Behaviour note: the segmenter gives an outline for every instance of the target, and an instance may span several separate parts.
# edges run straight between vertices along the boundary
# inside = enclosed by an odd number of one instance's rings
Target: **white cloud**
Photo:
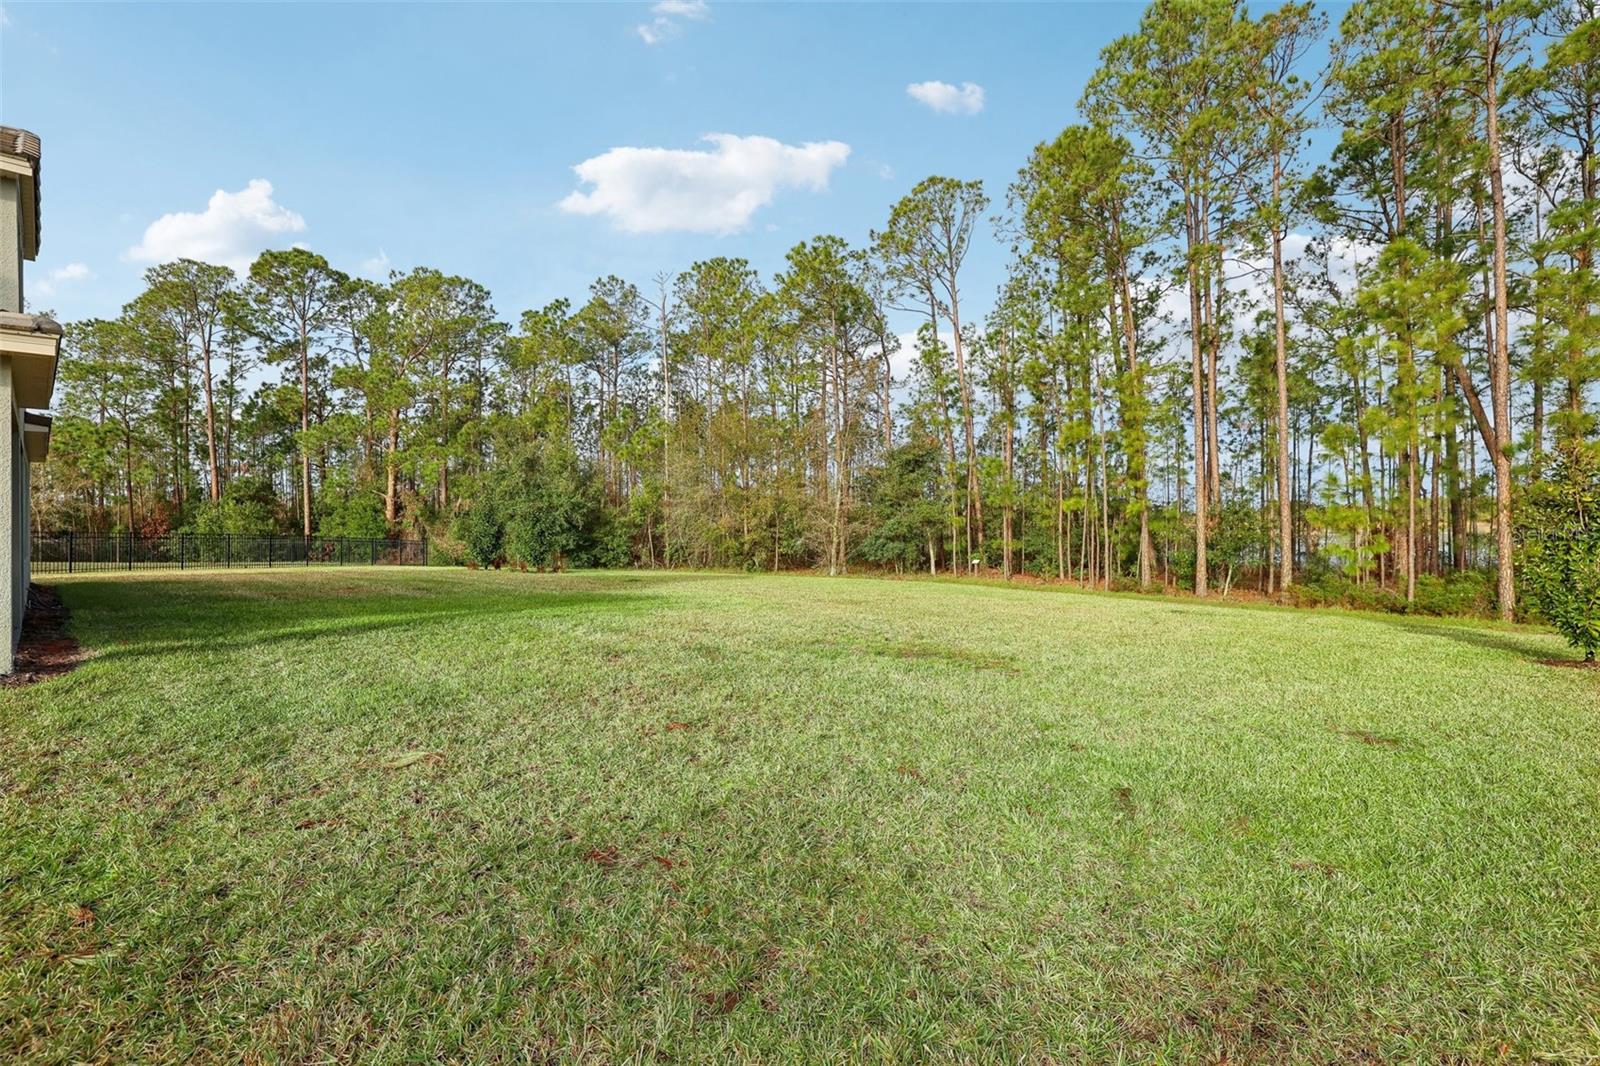
[[[282,243],[286,235],[301,232],[307,227],[302,216],[274,201],[272,183],[257,177],[236,193],[217,189],[202,212],[175,212],[164,215],[147,226],[142,241],[124,254],[129,260],[158,263],[184,257],[227,266],[244,273],[256,255],[266,248]]]
[[[48,272],[43,278],[36,281],[34,287],[39,294],[45,296],[55,295],[61,285],[90,279],[94,276],[86,264],[79,262],[71,262]]]
[[[593,186],[589,191],[575,191],[559,202],[560,209],[571,214],[608,216],[619,229],[633,233],[685,231],[726,235],[746,228],[756,211],[770,203],[779,187],[801,187],[821,192],[827,188],[831,171],[845,163],[851,148],[838,140],[790,146],[769,137],[711,133],[702,138],[711,149],[619,147],[579,163],[573,169],[582,184]]]
[[[1341,295],[1348,296],[1356,290],[1362,271],[1373,263],[1382,250],[1381,244],[1335,235],[1326,243],[1326,276]],[[1245,296],[1254,308],[1270,308],[1272,303],[1272,270],[1270,253],[1257,256],[1244,256],[1231,265],[1224,282],[1230,292]],[[1292,230],[1284,236],[1283,255],[1286,268],[1302,265],[1321,274],[1323,268],[1308,258],[1314,241],[1310,234]],[[1183,296],[1183,317],[1188,316],[1186,290]]]
[[[387,280],[391,266],[391,262],[385,251],[381,249],[374,255],[362,260],[358,266],[360,273],[364,276],[378,280]]]
[[[903,388],[912,384],[920,362],[920,342],[922,334],[920,330],[911,332],[897,333],[896,338],[898,345],[890,356],[891,370],[897,388]],[[938,338],[947,351],[953,349],[954,335],[948,329],[941,329],[938,333]]]
[[[1229,257],[1224,280],[1228,293],[1238,301],[1234,306],[1235,328],[1240,331],[1251,329],[1257,312],[1272,309],[1271,259],[1269,255]],[[1157,270],[1134,279],[1135,288],[1142,297],[1159,288],[1158,315],[1173,327],[1164,340],[1179,357],[1187,360],[1189,351],[1188,331],[1190,322],[1189,292],[1184,281]],[[1340,295],[1348,298],[1356,289],[1362,272],[1371,266],[1382,249],[1378,244],[1335,236],[1325,248],[1327,276]],[[1314,240],[1307,232],[1291,231],[1285,235],[1283,247],[1285,268],[1303,267],[1320,275],[1324,266],[1308,257]],[[1292,307],[1288,316],[1291,333],[1299,329]]]
[[[635,26],[636,32],[646,44],[654,45],[675,37],[683,31],[680,20],[703,21],[710,18],[710,7],[704,0],[661,0],[650,8],[655,18]]]
[[[949,114],[974,115],[982,111],[985,103],[985,91],[981,86],[971,82],[964,82],[960,87],[937,80],[908,84],[906,91],[909,96],[937,112]]]
[[[710,10],[705,0],[662,0],[651,7],[654,13],[661,16],[674,16],[694,20],[704,20],[709,18]]]
[[[1334,284],[1341,293],[1348,294],[1354,291],[1360,274],[1367,267],[1374,263],[1382,250],[1381,246],[1373,242],[1336,236],[1330,242],[1328,261],[1329,273]],[[1296,255],[1303,254],[1303,249]]]

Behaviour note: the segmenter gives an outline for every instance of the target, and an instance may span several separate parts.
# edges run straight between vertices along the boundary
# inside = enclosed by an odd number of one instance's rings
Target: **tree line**
[[[1600,374],[1595,251],[1599,243],[1600,29],[1593,0],[1360,0],[1333,26],[1309,3],[1256,14],[1229,0],[1156,0],[1132,33],[1106,46],[1073,123],[1035,148],[995,203],[980,182],[933,176],[915,185],[860,247],[830,234],[797,244],[770,279],[739,258],[717,257],[651,280],[597,279],[586,293],[502,320],[481,284],[423,267],[377,282],[345,275],[309,250],[265,251],[245,274],[187,259],[155,267],[119,317],[69,323],[52,460],[38,484],[37,520],[45,528],[376,535],[429,529],[437,547],[479,564],[1000,571],[1119,586],[1332,594],[1388,602],[1492,602],[1504,618],[1517,613],[1518,503],[1522,488],[1576,468],[1595,437],[1593,383]],[[984,240],[1010,251],[1000,291],[974,295],[964,283],[967,254]],[[1331,152],[1312,158],[1316,129],[1336,131]],[[891,325],[913,317],[921,326],[904,344]]]

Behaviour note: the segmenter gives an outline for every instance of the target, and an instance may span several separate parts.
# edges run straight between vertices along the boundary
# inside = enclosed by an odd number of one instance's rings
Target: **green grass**
[[[0,1057],[50,1061],[1174,1061],[1477,1061],[1600,1054],[1600,673],[1544,667],[1536,659],[1570,654],[1550,634],[1469,624],[916,581],[623,573],[549,576],[407,569],[70,578],[59,582],[78,636],[98,654],[77,672],[28,689],[0,690]]]

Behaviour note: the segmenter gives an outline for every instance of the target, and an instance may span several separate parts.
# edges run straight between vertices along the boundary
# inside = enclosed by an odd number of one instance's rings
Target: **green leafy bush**
[[[1583,650],[1586,661],[1594,661],[1600,645],[1600,465],[1587,449],[1577,448],[1561,454],[1545,477],[1534,483],[1526,493],[1517,514],[1517,537],[1523,587],[1539,613],[1564,635],[1572,646]]]
[[[456,520],[454,531],[455,538],[461,543],[464,561],[477,566],[489,566],[501,557],[505,528],[496,497],[491,491],[478,499]]]
[[[936,446],[924,443],[910,443],[891,450],[883,469],[861,478],[857,488],[858,496],[865,504],[872,519],[871,530],[855,547],[855,556],[870,563],[915,571],[927,568],[928,543],[943,537],[945,519],[939,479],[940,456]]]
[[[383,538],[391,535],[384,516],[383,497],[374,490],[358,490],[332,499],[331,504],[324,502],[325,509],[318,523],[319,535],[326,537]]]
[[[1493,575],[1486,571],[1470,570],[1441,577],[1424,574],[1418,576],[1415,601],[1411,606],[1412,612],[1427,615],[1492,617],[1495,605],[1495,592]]]
[[[1468,571],[1440,576],[1418,575],[1415,601],[1408,602],[1400,589],[1382,587],[1374,581],[1360,583],[1336,569],[1318,565],[1307,568],[1300,581],[1290,588],[1288,599],[1291,604],[1302,607],[1329,607],[1435,616],[1492,616],[1494,605],[1492,575],[1482,571]]]
[[[453,533],[462,546],[463,559],[479,566],[510,565],[557,569],[567,566],[624,565],[631,560],[626,523],[604,507],[599,498],[598,484],[568,448],[537,446],[483,481],[478,494],[456,520]]]
[[[206,501],[195,507],[190,520],[179,532],[206,535],[230,534],[239,535],[267,534],[274,531],[276,526],[271,508],[257,499],[227,497],[219,501]]]

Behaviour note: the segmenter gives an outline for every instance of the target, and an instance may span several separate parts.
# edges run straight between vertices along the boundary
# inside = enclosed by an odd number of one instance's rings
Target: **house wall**
[[[23,311],[22,268],[22,184],[11,176],[0,176],[0,310],[19,312]]]
[[[30,516],[30,466],[26,452],[25,414],[17,403],[11,355],[0,355],[0,415],[7,425],[6,442],[0,449],[0,545],[4,546],[3,572],[0,576],[0,617],[8,620],[10,640],[0,641],[0,675],[12,672],[24,614],[31,573]],[[8,147],[0,173],[0,311],[24,313],[23,262],[37,248],[26,247],[25,220],[36,206],[36,187],[37,173],[37,161],[12,156]],[[26,178],[18,176],[14,163],[24,165]]]
[[[13,406],[17,420],[13,461],[16,465],[18,490],[17,503],[12,513],[17,546],[15,557],[14,579],[13,652],[20,637],[22,621],[27,605],[27,596],[31,581],[31,473],[34,465],[27,455],[26,422],[23,410]]]
[[[0,617],[7,618],[10,628],[9,639],[0,646],[0,674],[11,672],[25,609],[29,570],[26,511],[29,503],[27,462],[24,450],[22,413],[16,405],[12,385],[10,357],[0,356],[0,410],[5,411],[8,430],[8,440],[4,449],[0,449],[0,483],[6,490],[0,498],[0,542],[6,545],[7,562],[5,580],[0,586]]]
[[[6,446],[0,453],[0,544],[5,544],[5,571],[0,594],[0,616],[8,620],[11,638],[0,645],[0,675],[12,672],[26,601],[30,557],[25,514],[29,504],[28,475],[22,412],[15,402],[9,357],[0,356],[0,412],[4,412],[8,430]],[[21,183],[10,174],[0,177],[0,311],[23,311],[22,270],[23,255]]]

